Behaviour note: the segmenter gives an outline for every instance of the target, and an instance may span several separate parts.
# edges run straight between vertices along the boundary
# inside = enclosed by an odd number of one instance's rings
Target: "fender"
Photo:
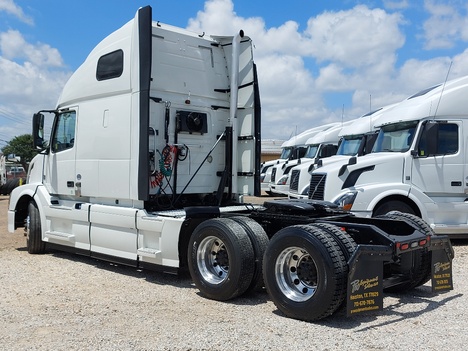
[[[384,187],[376,186],[372,186],[365,190],[365,193],[367,193],[367,196],[372,197],[372,200],[368,202],[366,210],[370,211],[372,212],[377,204],[382,200],[388,197],[395,195],[403,196],[408,198],[410,193],[411,188],[409,185],[398,183],[394,184],[388,184]],[[355,202],[355,204],[360,203],[359,200],[361,193],[359,192]],[[387,190],[381,190],[382,188]],[[354,205],[353,208],[354,211]]]
[[[35,197],[39,187],[42,186],[39,184],[25,184],[20,187],[14,188],[10,195],[8,210],[8,232],[13,233],[19,227],[18,223],[22,223],[27,216],[28,207],[29,201]]]
[[[409,185],[398,183],[392,185],[392,189],[388,191],[388,184],[384,187],[376,185],[369,187],[356,189],[358,193],[351,212],[365,213],[366,217],[370,217],[377,204],[386,198],[397,195],[407,198],[410,201],[417,207],[423,220],[428,221],[428,216],[426,206],[424,206],[424,200],[431,201],[426,195],[420,192],[415,192],[415,189]],[[366,201],[362,202],[359,200],[360,196],[362,200],[364,194],[367,196],[372,197],[372,200],[368,202],[367,206],[363,208],[359,207],[360,204],[366,203]],[[387,190],[382,191],[381,188],[386,188]]]

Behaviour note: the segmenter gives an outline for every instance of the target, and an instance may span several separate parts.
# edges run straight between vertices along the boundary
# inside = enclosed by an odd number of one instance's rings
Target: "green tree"
[[[10,140],[8,144],[1,149],[2,153],[6,156],[13,154],[22,158],[20,162],[26,171],[28,169],[28,165],[32,158],[39,152],[33,148],[33,138],[31,134],[22,134],[24,135],[17,136]]]

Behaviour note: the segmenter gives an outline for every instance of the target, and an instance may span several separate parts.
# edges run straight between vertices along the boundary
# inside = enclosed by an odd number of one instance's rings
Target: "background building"
[[[262,140],[261,143],[261,162],[266,162],[266,161],[278,159],[281,154],[281,146],[284,142],[284,140],[272,140],[266,139],[268,140]]]

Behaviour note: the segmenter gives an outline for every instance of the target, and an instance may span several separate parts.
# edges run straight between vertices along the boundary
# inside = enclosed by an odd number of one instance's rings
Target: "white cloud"
[[[307,34],[311,36],[308,42],[308,52],[320,61],[330,61],[337,62],[346,67],[358,68],[372,65],[389,56],[394,57],[395,51],[403,46],[405,38],[399,27],[403,22],[400,14],[389,14],[380,9],[370,9],[362,4],[350,10],[334,12],[326,12],[310,19],[308,23]]]
[[[46,104],[49,106],[55,106],[56,102],[65,81],[68,77],[69,73],[61,71],[48,70],[28,62],[21,64],[0,57],[0,75],[3,81],[0,87],[0,96],[2,101],[9,101],[9,103],[38,105],[36,104]]]
[[[5,12],[12,15],[16,17],[23,22],[31,25],[35,24],[32,18],[24,14],[24,13],[21,7],[15,4],[13,0],[0,0],[0,12]]]
[[[39,43],[35,44],[31,44],[27,42],[19,31],[15,30],[10,30],[6,32],[0,33],[0,51],[3,57],[13,60],[20,59],[24,59],[38,66],[44,66],[59,67],[63,66],[63,60],[58,50],[49,46],[50,45]]]
[[[397,61],[399,51],[404,49],[406,38],[403,30],[410,28],[407,20],[400,11],[409,7],[409,1],[388,0],[383,2],[386,10],[359,5],[344,11],[327,11],[320,14],[311,14],[305,28],[295,21],[287,20],[275,27],[268,27],[262,17],[242,17],[237,15],[232,0],[207,0],[203,10],[188,22],[188,29],[201,33],[220,35],[233,35],[241,29],[252,39],[255,46],[254,53],[258,69],[262,108],[262,132],[264,138],[286,139],[292,134],[326,123],[342,120],[342,102],[338,101],[329,107],[331,96],[336,96],[350,105],[344,107],[345,120],[355,118],[374,108],[400,101],[419,90],[444,81],[451,60],[453,64],[449,79],[468,74],[468,50],[455,54],[427,59],[411,59],[401,62]],[[31,43],[20,31],[10,30],[0,34],[0,101],[9,105],[0,106],[0,111],[16,111],[29,121],[31,113],[38,109],[54,105],[64,83],[70,74],[65,67],[59,51],[43,43]],[[455,12],[453,5],[435,5],[435,1],[426,1],[426,9],[432,14],[425,24],[427,36],[423,39],[429,44],[434,46],[468,38],[468,28],[462,11]],[[455,29],[446,37],[437,25]],[[14,2],[0,0],[0,10],[6,11],[1,6]]]
[[[10,119],[9,125],[0,127],[0,134],[13,136],[30,132],[30,122],[32,113],[42,108],[52,108],[56,105],[57,99],[63,86],[70,74],[64,67],[62,58],[58,50],[45,44],[32,44],[27,42],[19,31],[11,30],[0,33],[0,76],[2,80],[0,87],[0,100],[3,104],[0,108],[0,117]]]
[[[310,18],[306,29],[300,33],[298,22],[288,21],[277,27],[266,28],[263,18],[243,18],[236,15],[232,0],[208,0],[203,11],[198,12],[196,17],[189,20],[188,29],[200,32],[227,34],[233,34],[241,28],[252,38],[255,45],[255,56],[258,66],[262,102],[263,128],[265,137],[285,138],[285,131],[290,131],[298,126],[299,132],[326,122],[341,118],[342,111],[331,111],[325,106],[324,95],[328,92],[348,92],[352,94],[357,89],[375,91],[383,90],[384,80],[395,74],[396,51],[404,45],[405,38],[399,26],[405,22],[399,13],[390,14],[380,9],[373,9],[360,5],[346,11],[326,12]],[[316,78],[305,64],[305,60],[316,64],[318,74]],[[363,107],[345,107],[357,116],[365,111]]]
[[[462,7],[449,3],[438,4],[433,0],[424,0],[424,6],[430,17],[424,22],[423,26],[426,43],[426,49],[441,49],[452,48],[458,40],[468,41],[468,27],[467,4],[462,12]]]

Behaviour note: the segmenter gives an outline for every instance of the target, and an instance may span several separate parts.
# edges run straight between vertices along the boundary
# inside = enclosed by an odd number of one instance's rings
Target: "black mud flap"
[[[430,249],[432,252],[432,279],[431,277],[432,285],[432,291],[438,293],[453,290],[452,261],[454,257],[454,251],[451,245],[450,239],[445,235],[435,235],[431,237]]]
[[[436,250],[432,252],[432,292],[439,293],[448,291],[453,290],[452,267],[452,253],[446,249]]]
[[[383,266],[382,262],[392,254],[388,247],[369,245],[359,245],[349,261],[348,286],[347,289],[347,315],[351,316],[359,314],[382,310],[383,308]]]

